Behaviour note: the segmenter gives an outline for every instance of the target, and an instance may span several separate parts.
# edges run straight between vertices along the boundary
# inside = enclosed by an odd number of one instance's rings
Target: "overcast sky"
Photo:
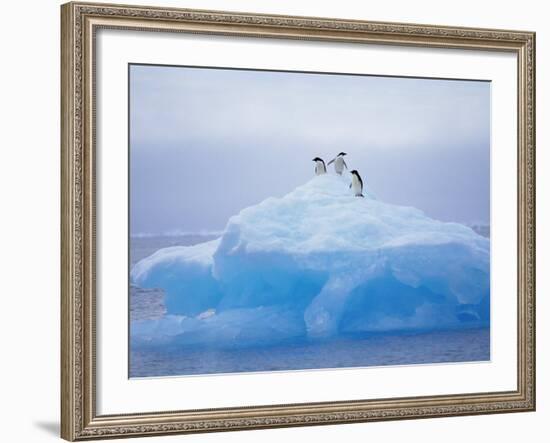
[[[489,221],[490,147],[490,83],[486,82],[235,70],[131,65],[130,71],[130,158],[131,234],[222,230],[231,215],[270,196],[282,196],[312,177],[314,164],[311,159],[316,156],[329,160],[340,151],[348,152],[347,163],[353,169],[357,169],[379,199],[396,204],[414,206],[436,219],[468,223]]]

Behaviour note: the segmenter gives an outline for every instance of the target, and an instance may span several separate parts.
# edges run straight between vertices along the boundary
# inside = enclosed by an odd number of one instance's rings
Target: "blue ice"
[[[416,208],[393,205],[378,200],[367,190],[364,198],[353,197],[346,177],[327,174],[318,176],[281,198],[269,198],[232,216],[219,239],[197,245],[162,249],[137,263],[131,271],[131,282],[144,288],[161,288],[165,290],[167,314],[163,319],[132,322],[132,340],[139,342],[163,342],[222,346],[261,344],[355,333],[443,329],[488,326],[490,318],[490,241],[462,224],[441,222],[430,218]]]

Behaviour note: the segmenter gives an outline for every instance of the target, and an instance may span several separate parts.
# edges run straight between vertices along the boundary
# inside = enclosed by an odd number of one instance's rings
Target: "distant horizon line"
[[[203,229],[195,231],[187,230],[171,230],[160,232],[146,232],[130,233],[130,238],[141,238],[164,237],[173,237],[196,236],[221,236],[225,230],[225,229],[217,229],[209,230]],[[462,224],[468,227],[490,227],[490,222],[480,222],[482,221],[467,222],[447,221],[443,223],[455,223]]]
[[[222,235],[225,229],[213,230],[208,230],[203,229],[195,231],[177,230],[172,230],[160,232],[146,232],[130,233],[130,237],[137,238],[160,237],[171,237],[194,236],[207,236]]]

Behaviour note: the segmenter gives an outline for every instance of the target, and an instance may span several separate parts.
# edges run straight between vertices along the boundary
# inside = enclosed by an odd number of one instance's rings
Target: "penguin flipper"
[[[352,187],[352,184],[350,182],[349,189],[353,188]]]
[[[327,166],[331,164],[335,161],[335,158],[333,159],[327,163]]]
[[[343,161],[343,165],[344,165],[346,169],[349,169],[344,159]]]

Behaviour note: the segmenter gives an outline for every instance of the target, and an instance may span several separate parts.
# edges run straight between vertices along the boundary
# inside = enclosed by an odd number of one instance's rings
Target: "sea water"
[[[379,334],[368,336],[353,336],[328,340],[309,341],[265,347],[233,349],[202,349],[197,347],[179,348],[170,347],[155,349],[132,349],[130,360],[130,377],[142,377],[268,371],[282,371],[308,369],[348,368],[373,366],[486,361],[490,359],[489,344],[489,328],[464,330],[428,332],[423,333]]]

